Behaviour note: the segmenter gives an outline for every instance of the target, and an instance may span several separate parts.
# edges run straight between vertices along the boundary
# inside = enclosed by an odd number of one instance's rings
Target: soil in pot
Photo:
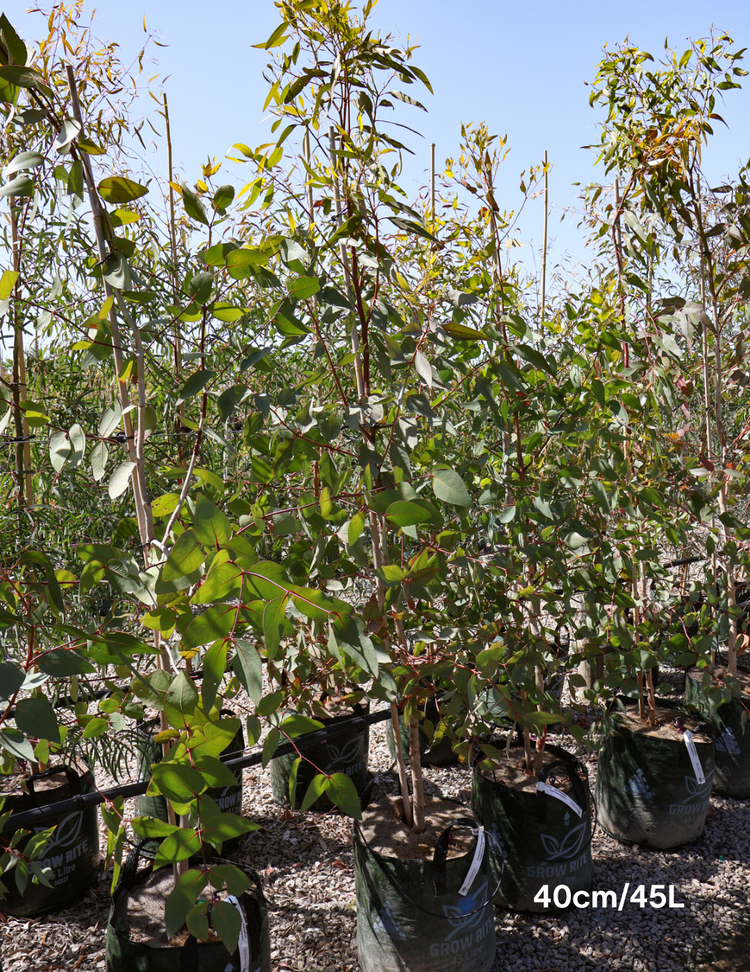
[[[489,972],[495,960],[495,932],[492,898],[496,882],[484,833],[469,811],[449,800],[426,799],[427,831],[416,835],[404,823],[400,798],[387,797],[369,806],[354,833],[358,957],[361,972]]]
[[[686,703],[698,709],[704,717],[710,720],[715,729],[716,765],[712,790],[720,795],[735,798],[750,798],[750,725],[747,718],[750,713],[750,673],[739,671],[736,677],[742,687],[742,696],[716,705],[705,693],[702,687],[704,674],[696,670],[686,672],[685,689]],[[709,687],[718,687],[726,673],[724,668],[716,668]]]
[[[208,942],[197,943],[185,926],[168,941],[165,928],[165,900],[173,886],[172,870],[168,867],[152,872],[149,866],[132,880],[124,879],[115,891],[107,929],[107,972],[184,972],[188,969],[201,972],[270,972],[270,943],[266,903],[255,872],[247,871],[254,881],[254,886],[239,898],[246,934],[246,945],[241,944],[232,956],[223,943],[212,935]]]
[[[31,872],[23,895],[19,894],[13,870],[7,874],[4,881],[9,893],[2,906],[4,912],[15,917],[32,917],[52,910],[66,908],[78,900],[98,881],[100,868],[99,836],[96,806],[55,817],[36,828],[36,832],[57,826],[38,863],[44,869],[49,868],[52,888],[33,882]],[[0,780],[0,794],[6,798],[3,810],[17,813],[66,800],[94,790],[93,778],[87,765],[79,761],[66,767],[56,762],[44,772],[27,777],[20,774]]]
[[[325,742],[306,747],[301,750],[303,756],[298,767],[294,809],[300,809],[310,783],[320,770],[327,774],[342,773],[351,779],[359,794],[363,791],[368,779],[369,742],[369,726],[352,729]],[[293,764],[298,757],[295,752],[272,759],[270,769],[273,800],[283,807],[291,807],[289,784]],[[314,717],[325,725],[332,725],[349,718],[366,714],[369,707],[365,704],[346,705],[332,700],[327,703],[326,708],[331,714],[327,717],[316,713]],[[314,811],[326,811],[334,806],[324,793],[309,808]]]
[[[630,705],[624,714],[625,724],[616,726],[607,740],[599,757],[596,791],[598,819],[603,830],[619,841],[665,850],[696,841],[702,833],[708,808],[715,764],[715,754],[712,729],[701,717],[685,713],[662,702],[657,706],[655,726],[646,725],[639,719],[637,706]],[[685,730],[692,732],[695,749],[693,757]]]
[[[568,907],[576,891],[591,889],[592,873],[591,839],[592,835],[591,805],[587,770],[574,756],[562,748],[548,744],[544,750],[542,770],[539,776],[527,774],[523,746],[512,746],[506,759],[490,761],[490,766],[475,767],[472,785],[472,808],[486,829],[496,837],[497,845],[490,852],[499,857],[493,862],[498,871],[504,866],[500,886],[495,896],[495,904],[516,911],[542,912]],[[561,892],[553,900],[552,893],[557,886],[567,886],[571,893]],[[540,893],[545,886],[550,890],[547,897]]]

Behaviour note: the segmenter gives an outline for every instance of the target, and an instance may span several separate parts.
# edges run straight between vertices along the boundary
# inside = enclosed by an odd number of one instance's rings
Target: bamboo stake
[[[544,323],[546,304],[546,282],[547,260],[548,220],[548,159],[547,152],[545,149],[544,158],[544,212],[543,235],[542,270],[540,325]]]
[[[410,754],[410,765],[413,789],[412,802],[412,828],[415,833],[421,833],[425,831],[426,827],[423,781],[421,766],[419,743],[419,723],[416,716],[411,716],[409,728]]]
[[[314,203],[312,186],[308,177],[307,184],[307,195],[309,214],[309,218],[311,231],[314,225]],[[311,151],[309,130],[307,127],[305,130],[303,146],[305,158],[308,168],[311,168]]]
[[[134,502],[146,567],[150,566],[150,545],[154,538],[151,506],[148,500],[143,462],[139,460],[129,411],[131,404],[127,383],[119,380],[123,368],[122,343],[117,311],[114,305],[115,290],[102,276],[105,298],[113,297],[113,302],[109,314],[109,321],[112,333],[113,354],[116,371],[116,380],[123,417],[123,423],[129,455],[134,464],[132,475]],[[79,154],[88,191],[100,260],[102,265],[110,255],[105,240],[104,225],[105,213],[100,201],[94,180],[88,155],[84,152]],[[71,95],[74,119],[83,127],[83,122],[74,74],[71,65],[65,65]],[[145,430],[145,414],[139,414],[139,424],[141,431]],[[139,382],[143,371],[143,360],[138,360]],[[132,330],[138,331],[131,319]]]
[[[167,95],[164,91],[163,98],[165,125],[165,132],[167,144],[167,157],[169,192],[169,226],[170,248],[172,267],[172,286],[175,296],[178,291],[179,282],[178,277],[175,205],[173,184],[174,180],[170,118]],[[174,323],[173,341],[174,357],[175,381],[178,387],[181,383],[182,367],[182,339],[180,323],[177,319]],[[178,433],[185,427],[185,419],[184,403],[181,402],[177,410],[176,426]],[[177,435],[177,448],[180,466],[185,466],[185,458],[183,454],[182,435]]]
[[[13,289],[13,323],[14,333],[13,356],[13,401],[16,439],[20,440],[16,444],[16,471],[19,507],[30,508],[33,504],[33,472],[31,468],[31,445],[29,439],[30,430],[25,412],[20,408],[20,403],[28,399],[23,331],[19,313],[19,292],[21,280],[21,247],[18,235],[17,204],[15,197],[10,198],[10,215],[13,269],[19,275]]]
[[[620,302],[622,322],[625,326],[626,318],[626,312],[625,293],[622,281],[623,261],[623,255],[622,232],[620,217],[621,201],[619,179],[615,179],[614,188],[616,212],[614,238],[618,269],[618,287],[620,298]],[[629,363],[629,357],[627,344],[624,341],[622,345],[623,363],[627,367]]]
[[[355,383],[358,399],[361,400],[364,396],[364,384],[360,352],[359,335],[356,323],[352,320],[350,337],[352,351],[355,355],[354,366]],[[334,173],[333,183],[336,220],[338,227],[343,223],[341,196],[336,171],[337,167],[336,160],[335,129],[332,124],[329,129],[329,148],[332,168]],[[347,289],[351,298],[353,294],[353,287],[346,249],[343,240],[339,245],[340,256],[344,272]]]
[[[430,207],[431,217],[434,223],[436,209],[435,200],[436,196],[435,191],[435,143],[431,143],[430,150]]]

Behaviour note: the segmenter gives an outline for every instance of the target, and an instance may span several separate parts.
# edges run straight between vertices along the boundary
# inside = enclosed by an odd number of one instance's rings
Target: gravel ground
[[[750,972],[750,803],[713,797],[705,834],[696,844],[668,854],[625,847],[598,831],[594,839],[594,889],[617,891],[618,899],[627,881],[631,889],[643,883],[648,893],[652,884],[674,885],[674,897],[685,908],[654,910],[626,902],[622,910],[572,910],[557,916],[535,916],[497,911],[497,972],[602,972],[613,969],[637,972],[668,972],[672,970]],[[272,803],[269,772],[256,768],[245,772],[245,813],[264,827],[246,838],[236,856],[260,871],[269,905],[273,972],[356,972],[356,915],[350,821],[336,813],[303,814],[283,810]],[[9,919],[0,924],[3,972],[49,972],[53,970],[92,972],[104,969],[104,946],[109,882],[105,880],[74,907],[33,921]],[[448,797],[468,800],[470,779],[467,769],[427,769],[427,782]],[[385,773],[391,764],[382,723],[371,730],[371,770]],[[596,767],[594,757],[588,759],[593,778]]]

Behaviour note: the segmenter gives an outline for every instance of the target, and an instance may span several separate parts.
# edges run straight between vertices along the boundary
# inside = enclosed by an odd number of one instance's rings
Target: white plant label
[[[579,818],[583,815],[583,809],[571,798],[566,794],[554,787],[540,781],[537,784],[537,790],[545,793],[563,802],[573,810],[577,814]]]
[[[684,739],[697,781],[700,785],[705,783],[705,779],[694,741],[693,734],[690,730],[685,730],[684,735]]]
[[[240,972],[250,972],[250,961],[251,959],[245,912],[238,900],[236,896],[230,895],[225,898],[226,903],[234,905],[240,914],[241,920],[240,931],[238,943],[238,951],[240,958]]]
[[[459,891],[459,895],[466,896],[470,891],[476,876],[480,868],[484,855],[486,838],[484,829],[481,826],[478,831],[476,848],[473,860],[465,879]]]

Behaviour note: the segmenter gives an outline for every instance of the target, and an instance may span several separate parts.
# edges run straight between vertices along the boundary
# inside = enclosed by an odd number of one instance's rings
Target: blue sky
[[[741,0],[716,0],[710,5],[689,0],[631,0],[626,5],[574,0],[564,2],[510,3],[503,0],[464,0],[463,4],[421,0],[380,0],[373,17],[377,26],[404,44],[407,37],[421,46],[414,60],[431,78],[435,94],[422,99],[430,111],[411,115],[425,138],[413,143],[419,155],[410,162],[403,180],[404,189],[414,194],[427,178],[430,142],[436,142],[438,163],[457,153],[461,121],[486,121],[493,132],[507,135],[511,151],[500,186],[501,206],[511,208],[518,204],[518,174],[548,153],[553,167],[550,178],[552,250],[557,259],[568,250],[577,258],[583,251],[575,229],[578,188],[572,183],[604,180],[603,170],[593,168],[594,155],[580,147],[596,141],[599,113],[589,107],[587,82],[592,80],[605,43],[612,47],[629,36],[632,42],[658,56],[666,39],[679,48],[688,37],[706,36],[712,27],[729,32],[738,47],[750,45],[750,4]],[[212,5],[188,0],[99,0],[94,21],[99,38],[119,41],[123,61],[129,62],[143,40],[143,19],[168,47],[151,49],[155,61],[145,73],[163,75],[171,109],[175,160],[187,180],[194,181],[207,154],[221,158],[234,141],[254,145],[270,139],[270,123],[261,113],[267,87],[261,75],[268,54],[250,46],[266,39],[279,21],[273,0],[217,0]],[[730,131],[721,126],[704,159],[712,179],[732,174],[750,155],[750,76],[743,92],[730,92],[723,110]],[[5,0],[4,12],[27,41],[42,33],[42,19],[17,0]],[[529,205],[522,225],[527,261],[541,245],[542,205],[538,199]],[[161,149],[152,164],[164,172],[166,164]],[[559,219],[566,211],[571,213],[561,225]]]

